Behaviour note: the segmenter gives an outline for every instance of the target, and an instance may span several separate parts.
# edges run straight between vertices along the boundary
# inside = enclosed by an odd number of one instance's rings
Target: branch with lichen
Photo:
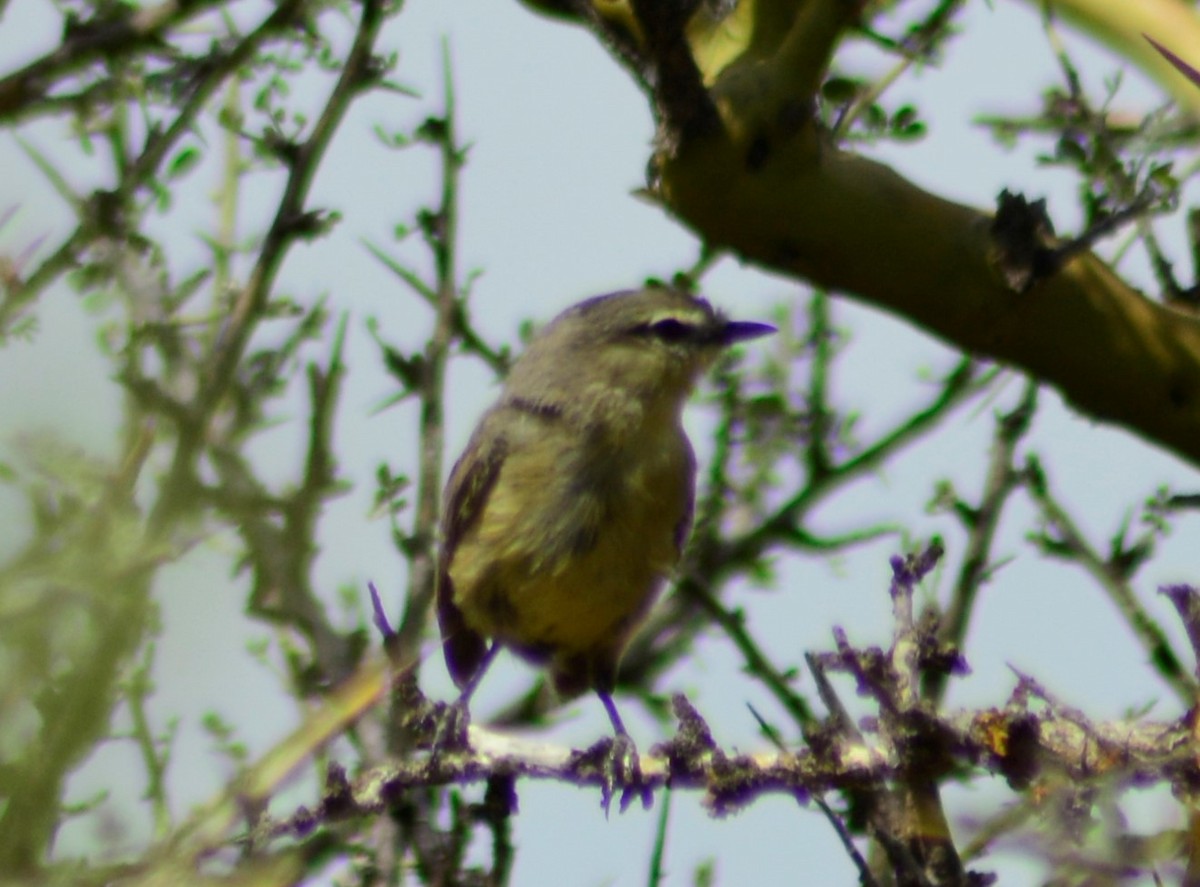
[[[988,875],[969,872],[959,845],[972,845],[972,836],[952,837],[941,808],[940,787],[950,773],[960,779],[988,774],[1003,778],[1019,797],[1040,799],[1028,817],[1054,817],[1056,798],[1090,792],[1095,804],[1100,796],[1161,784],[1186,795],[1200,777],[1200,764],[1192,750],[1190,718],[1167,722],[1140,718],[1098,723],[1061,701],[1031,676],[1018,673],[1013,691],[1004,703],[974,711],[941,712],[918,691],[930,672],[966,673],[964,660],[939,642],[937,622],[914,617],[912,592],[938,561],[940,549],[933,546],[909,556],[892,558],[894,630],[889,647],[852,644],[844,630],[834,627],[832,649],[808,655],[825,713],[814,717],[804,747],[742,752],[727,751],[700,712],[680,694],[673,698],[674,734],[641,757],[641,782],[623,797],[624,804],[664,788],[702,792],[705,805],[714,816],[733,813],[769,794],[786,794],[805,806],[816,799],[829,810],[849,838],[870,836],[883,847],[892,873],[920,879],[911,883],[983,884]],[[385,669],[373,661],[314,713],[293,738],[247,772],[225,799],[213,803],[170,842],[172,866],[208,855],[228,843],[250,809],[254,852],[269,856],[276,840],[327,843],[340,829],[391,814],[411,788],[482,783],[488,786],[487,799],[463,824],[499,823],[514,813],[521,780],[553,781],[603,792],[605,777],[595,749],[569,749],[473,725],[462,748],[437,745],[446,706],[426,700],[403,669],[390,685],[401,724],[424,751],[375,765],[353,776],[335,764],[329,766],[317,803],[275,817],[261,812],[298,756],[366,711],[388,687]],[[848,713],[830,677],[844,674],[875,712],[857,720]],[[1180,841],[1158,844],[1152,857],[1135,864],[1162,872],[1177,863]],[[1195,613],[1200,591],[1179,585],[1168,591],[1184,612]],[[820,799],[829,792],[843,793],[852,805],[836,810]]]

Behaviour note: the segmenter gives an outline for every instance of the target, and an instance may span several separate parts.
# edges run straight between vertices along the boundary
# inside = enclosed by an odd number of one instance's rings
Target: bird
[[[692,522],[696,462],[681,414],[701,375],[727,347],[776,331],[769,324],[730,320],[703,299],[678,288],[653,283],[640,288],[593,297],[566,309],[535,335],[512,366],[497,400],[480,420],[445,484],[436,577],[436,608],[447,669],[466,700],[500,646],[547,670],[559,695],[568,698],[592,689],[604,706],[614,731],[613,768],[622,779],[637,771],[636,750],[612,699],[620,656],[680,558]]]

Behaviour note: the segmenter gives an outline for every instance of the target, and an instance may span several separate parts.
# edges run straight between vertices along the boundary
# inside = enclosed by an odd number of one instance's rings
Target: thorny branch
[[[467,150],[457,141],[455,100],[448,48],[443,47],[444,111],[440,118],[427,120],[421,128],[421,135],[430,141],[439,153],[442,179],[440,200],[437,208],[422,214],[421,223],[425,241],[434,258],[435,280],[429,288],[434,300],[434,326],[422,357],[417,388],[420,406],[419,461],[414,526],[404,553],[410,558],[409,589],[395,643],[398,651],[418,650],[427,626],[435,588],[435,537],[439,518],[444,450],[445,374],[455,336],[459,307],[465,300],[458,272],[458,212],[459,175]]]
[[[1017,445],[1030,427],[1036,407],[1037,384],[1031,380],[1026,382],[1023,395],[1017,406],[998,420],[987,467],[983,492],[979,504],[974,506],[954,497],[952,491],[946,489],[943,493],[954,500],[949,506],[966,527],[968,535],[966,546],[949,605],[940,618],[938,640],[946,649],[959,650],[964,644],[977,597],[982,585],[990,579],[997,567],[992,561],[992,547],[1004,506],[1021,481],[1021,473],[1013,464]],[[941,700],[947,685],[947,675],[942,672],[928,672],[922,690],[925,698],[936,703]]]
[[[158,176],[166,156],[187,135],[214,94],[271,40],[278,38],[296,23],[305,5],[305,0],[283,0],[254,31],[239,40],[227,51],[211,53],[186,73],[187,88],[178,112],[170,124],[151,127],[140,154],[129,159],[119,155],[118,181],[112,190],[99,190],[87,198],[80,197],[74,201],[79,207],[79,225],[40,265],[24,276],[7,281],[0,307],[0,340],[23,311],[62,274],[76,267],[87,248],[103,240],[128,237],[136,241],[130,216],[135,198]],[[211,4],[212,0],[179,6],[169,3],[157,8],[202,10]],[[5,82],[29,79],[27,75],[13,74]],[[75,56],[64,47],[53,54]],[[104,82],[111,88],[115,78],[106,78]],[[22,100],[37,106],[30,96]],[[137,46],[125,46],[131,52]]]
[[[318,234],[327,223],[320,213],[305,208],[309,189],[322,158],[352,101],[381,77],[372,49],[385,19],[384,0],[363,0],[359,24],[349,53],[340,74],[307,139],[287,150],[288,175],[275,217],[265,237],[249,279],[236,296],[220,333],[198,374],[203,383],[189,405],[191,429],[204,429],[218,405],[228,392],[251,335],[264,314],[279,269],[287,252],[300,240]],[[182,509],[195,486],[195,462],[202,448],[202,439],[198,434],[182,434],[151,521],[154,526],[169,526],[174,515]]]
[[[10,123],[25,117],[56,110],[45,101],[61,82],[87,66],[102,61],[110,64],[144,50],[173,30],[220,4],[220,0],[168,0],[158,5],[142,8],[114,4],[99,8],[91,19],[81,21],[71,15],[67,18],[63,42],[53,51],[0,80],[0,122]]]
[[[939,712],[915,691],[927,671],[947,669],[934,622],[907,618],[914,588],[941,554],[934,546],[907,558],[895,558],[891,592],[897,604],[895,632],[889,649],[854,646],[835,628],[835,649],[808,656],[827,716],[812,720],[804,746],[751,753],[724,751],[701,715],[681,695],[673,698],[676,734],[641,757],[642,775],[650,788],[703,791],[705,806],[717,816],[735,812],[765,794],[785,793],[805,804],[824,793],[839,792],[855,803],[835,815],[849,836],[870,836],[883,845],[899,884],[983,885],[991,876],[966,870],[947,829],[937,787],[948,773],[986,772],[1002,777],[1018,793],[1037,786],[1046,798],[1065,790],[1111,792],[1160,784],[1185,792],[1200,779],[1200,761],[1192,750],[1193,726],[1189,717],[1171,723],[1137,719],[1098,723],[1057,699],[1031,676],[1020,674],[1011,696],[1002,705],[975,711]],[[422,786],[489,782],[495,778],[551,780],[598,790],[605,778],[590,755],[472,725],[468,732],[468,747],[389,761],[350,779],[339,767],[331,767],[319,806],[263,825],[266,834],[306,839],[338,823],[388,812],[404,790]],[[438,733],[436,707],[419,695],[407,695],[408,728],[426,748]],[[845,709],[828,675],[845,673],[876,709],[876,716],[856,721]],[[512,788],[505,791],[509,813],[516,807]],[[1145,865],[1162,866],[1161,857]]]
[[[1006,704],[980,712],[939,712],[944,686],[965,664],[961,651],[977,589],[996,567],[989,554],[1001,508],[1021,482],[1030,489],[1046,520],[1043,548],[1081,563],[1105,585],[1172,687],[1188,705],[1196,687],[1127,582],[1147,550],[1119,539],[1108,558],[1094,552],[1054,498],[1035,459],[1018,469],[1015,454],[1033,408],[1032,384],[1017,408],[1000,420],[980,503],[953,502],[970,538],[949,611],[940,621],[913,614],[912,589],[937,558],[933,549],[893,562],[895,631],[889,648],[855,647],[835,628],[833,650],[809,656],[823,718],[747,632],[740,611],[716,597],[728,578],[758,569],[776,549],[837,550],[890,530],[876,525],[829,539],[810,527],[815,507],[904,450],[991,383],[997,374],[965,359],[926,406],[866,446],[849,445],[846,418],[835,410],[829,382],[836,342],[826,293],[818,292],[809,307],[807,384],[776,388],[804,392],[803,402],[764,410],[787,430],[779,437],[800,454],[801,481],[773,499],[758,496],[770,484],[740,474],[736,461],[760,408],[751,382],[730,373],[720,398],[717,449],[702,495],[698,530],[680,584],[625,661],[624,688],[648,692],[656,675],[715,621],[799,727],[805,746],[754,754],[727,752],[688,700],[675,697],[676,734],[641,759],[648,785],[698,789],[717,814],[738,809],[765,793],[784,792],[804,803],[835,791],[845,803],[824,806],[866,884],[874,881],[855,843],[868,835],[883,851],[899,884],[980,884],[988,878],[963,867],[988,837],[958,852],[939,795],[948,776],[997,773],[1021,794],[1020,815],[1031,819],[1056,800],[1090,810],[1090,797],[1156,783],[1192,800],[1198,775],[1194,720],[1093,722],[1024,674]],[[143,374],[133,354],[147,340],[178,365],[183,345],[168,315],[137,328],[121,381],[143,416],[130,427],[122,470],[103,479],[101,500],[114,523],[137,518],[134,489],[161,419],[179,435],[174,464],[149,526],[155,539],[173,537],[193,504],[204,503],[238,524],[255,581],[252,611],[299,630],[311,644],[312,659],[295,656],[292,676],[300,692],[323,691],[338,677],[361,678],[366,637],[334,630],[311,583],[317,523],[323,503],[339,491],[332,433],[342,367],[344,317],[325,365],[309,365],[310,416],[304,477],[296,491],[279,495],[258,480],[238,447],[261,416],[264,392],[326,317],[318,306],[282,346],[257,355],[249,352],[289,247],[324,230],[329,218],[305,206],[312,177],[351,100],[383,73],[372,49],[388,7],[364,0],[350,55],[308,136],[296,142],[274,132],[254,142],[274,152],[288,170],[284,194],[246,286],[238,290],[213,348],[187,369],[198,387],[187,397]],[[353,743],[364,769],[353,777],[331,764],[319,806],[276,821],[265,816],[265,796],[230,788],[251,828],[240,848],[264,870],[297,872],[336,845],[341,823],[370,821],[370,863],[389,875],[411,858],[424,881],[445,883],[463,872],[472,827],[482,824],[493,836],[490,884],[507,881],[514,853],[510,832],[518,776],[596,787],[604,783],[591,755],[529,743],[473,725],[468,748],[401,756],[377,736],[378,721],[361,716],[377,698],[368,694],[329,731],[297,742],[292,756],[304,760],[336,735]],[[432,285],[397,262],[398,275],[435,311],[434,333],[422,354],[393,364],[421,401],[421,452],[413,530],[399,541],[412,566],[392,718],[427,750],[438,739],[438,710],[411,682],[427,610],[442,447],[445,364],[455,343],[501,373],[507,353],[490,347],[469,322],[457,266],[457,173],[466,152],[456,141],[451,83],[447,75],[445,115],[426,122],[419,135],[440,149],[443,167],[441,202],[418,220],[437,267]],[[116,625],[108,647],[69,676],[37,750],[43,771],[24,783],[0,820],[0,861],[32,869],[52,830],[60,782],[82,751],[101,740],[120,668],[151,620],[148,577],[173,551],[152,546],[132,559],[114,559],[102,544],[119,535],[96,519],[67,520],[93,505],[49,500],[39,519],[75,532],[94,547],[104,575],[85,588],[76,609]],[[6,265],[0,330],[7,330],[43,289],[106,237],[142,246],[134,206],[216,91],[270,42],[302,23],[301,3],[283,1],[247,37],[220,41],[201,57],[177,57],[157,76],[177,80],[171,119],[152,125],[139,151],[131,151],[117,125],[109,135],[117,160],[114,186],[70,201],[81,213],[77,228],[29,275]],[[0,119],[14,120],[111,101],[118,78],[88,80],[79,73],[101,62],[113,70],[214,6],[205,0],[186,0],[141,10],[121,6],[85,21],[69,18],[60,49],[0,81]],[[608,38],[657,101],[662,156],[721,125],[683,28],[698,4],[632,2],[625,21],[583,0],[560,0]],[[159,749],[143,707],[147,661],[125,688],[159,817],[167,811],[163,774],[168,752]],[[488,787],[481,805],[452,796],[443,830],[434,795],[406,789],[480,782]],[[1200,647],[1195,587],[1180,585],[1164,589],[1181,614],[1195,653]],[[877,713],[857,723],[839,697],[831,675],[847,674]],[[721,521],[729,495],[745,498],[756,513],[753,528],[730,531]],[[763,166],[773,148],[759,132],[743,161]],[[775,123],[795,129],[808,123],[791,99]],[[260,854],[279,835],[295,839],[297,853]],[[801,60],[813,94],[827,59]],[[940,29],[959,4],[945,0],[928,20]],[[195,858],[223,848],[224,834],[204,845]],[[32,550],[13,575],[46,553]],[[781,47],[758,45],[763,62]],[[1111,215],[1090,233],[1111,229]]]
[[[1045,552],[1076,562],[1086,570],[1109,597],[1127,623],[1161,677],[1176,694],[1182,705],[1189,708],[1196,703],[1198,688],[1197,680],[1186,672],[1166,633],[1139,600],[1130,582],[1134,572],[1150,554],[1151,539],[1147,536],[1127,548],[1123,543],[1123,533],[1114,539],[1112,553],[1108,558],[1102,557],[1089,543],[1051,491],[1049,481],[1037,459],[1031,456],[1026,462],[1027,489],[1041,511],[1046,529],[1032,538]]]
[[[79,268],[78,288],[90,293],[111,282],[129,311],[115,358],[127,398],[122,465],[87,486],[44,497],[48,510],[27,550],[4,566],[3,589],[57,587],[72,596],[70,632],[85,624],[90,639],[67,650],[59,605],[46,606],[40,633],[47,648],[57,643],[54,671],[29,680],[41,727],[27,755],[4,761],[0,868],[11,874],[38,868],[55,831],[66,777],[106,735],[115,707],[128,699],[155,800],[159,831],[165,830],[164,750],[159,751],[140,699],[147,693],[145,680],[122,681],[132,655],[157,631],[157,610],[152,585],[160,566],[179,558],[205,531],[205,519],[214,512],[238,524],[255,578],[254,612],[296,628],[311,644],[312,660],[297,652],[291,663],[297,692],[319,691],[355,669],[366,637],[334,630],[311,585],[317,522],[323,503],[338,491],[331,435],[341,373],[342,325],[327,368],[308,367],[312,412],[304,477],[293,494],[277,495],[261,483],[243,460],[241,446],[263,420],[265,405],[280,389],[280,375],[326,323],[322,307],[303,314],[294,333],[278,347],[248,356],[250,336],[267,320],[277,268],[292,245],[319,232],[321,219],[303,206],[312,178],[351,101],[379,82],[383,69],[372,48],[387,11],[383,2],[364,0],[349,57],[307,138],[282,154],[289,174],[279,210],[258,256],[251,282],[236,295],[234,316],[212,340],[191,333],[176,311],[208,278],[202,273],[173,288],[158,241],[143,230],[146,192],[161,194],[166,158],[194,128],[220,86],[245,73],[264,46],[288,35],[311,3],[283,0],[247,36],[218,41],[199,57],[166,50],[166,36],[214,3],[170,3],[142,10],[114,3],[84,22],[67,13],[61,48],[0,82],[0,113],[16,116],[61,110],[66,80],[95,63],[119,69],[127,57],[144,65],[109,78],[119,91],[111,94],[78,84],[77,122],[82,139],[103,137],[112,157],[112,184],[78,198],[41,153],[27,151],[78,215],[76,230],[30,273],[6,265],[0,327],[5,335],[46,286],[68,269]],[[145,516],[148,487],[138,480],[153,448],[173,431],[175,466]],[[18,637],[5,637],[5,653],[29,647]],[[216,313],[202,326],[216,332],[223,318]],[[103,113],[91,118],[86,103],[95,99]]]

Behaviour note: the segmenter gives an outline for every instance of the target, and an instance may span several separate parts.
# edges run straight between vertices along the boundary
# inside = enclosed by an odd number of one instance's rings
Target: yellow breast
[[[449,565],[456,603],[471,629],[519,649],[563,657],[619,647],[647,609],[678,558],[682,526],[690,514],[694,469],[689,444],[675,421],[651,424],[620,448],[580,435],[578,428],[543,426],[510,449],[478,521],[462,536]]]

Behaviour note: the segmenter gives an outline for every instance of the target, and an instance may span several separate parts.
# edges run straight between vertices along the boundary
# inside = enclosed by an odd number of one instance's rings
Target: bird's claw
[[[459,698],[455,702],[445,705],[437,715],[431,745],[431,759],[435,764],[442,754],[470,750],[469,737],[470,715],[466,700]]]
[[[619,733],[599,741],[580,756],[580,763],[586,762],[594,766],[599,775],[601,791],[601,805],[607,817],[613,798],[620,792],[619,811],[624,812],[636,797],[640,797],[645,808],[649,809],[652,805],[653,795],[650,784],[646,781],[641,770],[637,748],[631,737],[626,733]]]

